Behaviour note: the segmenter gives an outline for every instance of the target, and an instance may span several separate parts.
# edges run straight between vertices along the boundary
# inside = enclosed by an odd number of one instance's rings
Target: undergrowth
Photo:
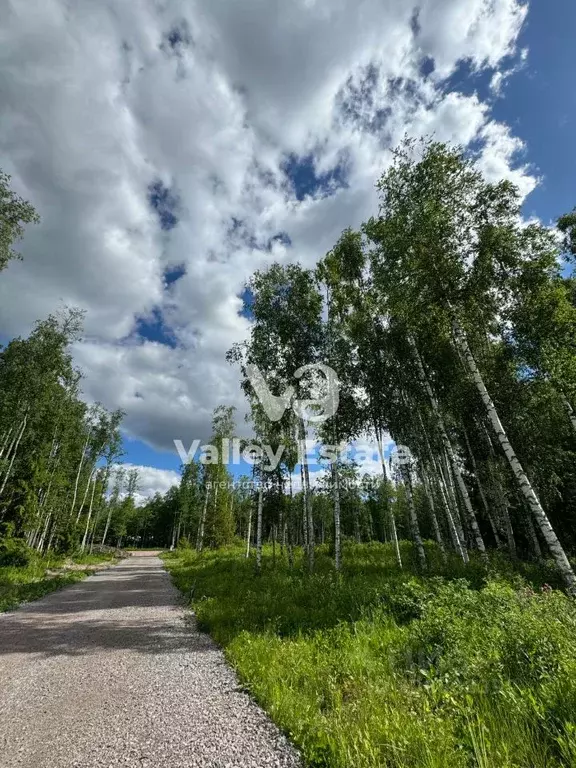
[[[105,554],[80,554],[66,558],[62,556],[51,555],[47,557],[41,557],[35,554],[28,554],[25,565],[14,565],[0,566],[0,612],[13,610],[23,603],[29,602],[40,598],[54,591],[83,579],[90,572],[81,570],[66,570],[66,565],[76,565],[89,566],[112,560],[114,556]]]
[[[315,575],[305,573],[300,552],[292,571],[283,557],[265,548],[263,573],[258,575],[240,547],[202,553],[181,550],[164,557],[176,584],[193,602],[198,624],[222,645],[242,682],[300,749],[308,765],[341,768],[409,767],[548,768],[576,765],[576,606],[559,590],[555,573],[546,566],[514,565],[494,553],[488,571],[480,561],[465,567],[454,559],[445,565],[433,545],[426,546],[430,567],[425,575],[416,572],[409,543],[401,544],[405,570],[399,571],[391,547],[379,544],[345,546],[343,575],[335,575],[327,548],[319,548]]]

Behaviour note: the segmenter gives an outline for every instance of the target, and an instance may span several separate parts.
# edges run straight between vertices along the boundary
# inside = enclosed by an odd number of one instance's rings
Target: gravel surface
[[[296,752],[267,717],[238,686],[237,679],[212,640],[195,629],[192,616],[186,614],[158,556],[128,558],[115,567],[0,617],[0,767],[52,768],[134,766],[141,768],[227,767],[268,768],[294,768],[301,765]]]

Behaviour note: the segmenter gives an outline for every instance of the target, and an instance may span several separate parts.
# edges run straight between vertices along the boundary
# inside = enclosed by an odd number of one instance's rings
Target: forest
[[[378,212],[356,229],[346,228],[333,248],[313,267],[296,262],[274,263],[252,275],[246,287],[250,337],[228,351],[248,405],[251,461],[239,469],[200,457],[182,465],[180,484],[137,505],[138,475],[122,466],[122,413],[84,402],[71,350],[82,334],[82,313],[72,308],[38,323],[28,338],[11,340],[0,352],[0,567],[24,566],[51,553],[86,554],[105,546],[160,547],[176,584],[191,602],[200,625],[221,644],[243,683],[314,766],[556,766],[576,764],[576,410],[576,210],[561,216],[554,227],[523,220],[520,193],[510,181],[488,182],[473,159],[461,149],[429,140],[403,141],[377,185]],[[0,268],[16,255],[12,247],[37,215],[0,179]],[[277,421],[268,419],[249,372],[256,367],[277,395],[297,384],[306,408],[287,408]],[[210,445],[220,449],[240,432],[234,406],[221,403],[214,408]],[[326,419],[314,418],[327,381],[311,366],[328,365],[339,381],[338,409]],[[345,448],[302,462],[306,441]],[[378,450],[370,465],[354,458],[354,447],[369,439]],[[264,445],[282,453],[276,468],[266,466]],[[402,446],[393,462],[388,447]]]

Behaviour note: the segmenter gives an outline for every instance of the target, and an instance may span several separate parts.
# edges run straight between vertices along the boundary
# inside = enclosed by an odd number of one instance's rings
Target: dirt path
[[[60,592],[54,593],[13,613],[0,615],[0,768],[84,768],[122,766],[145,768],[225,768],[234,766],[291,768],[299,765],[297,755],[263,713],[240,689],[222,654],[208,637],[197,632],[179,604],[177,595],[158,557],[152,553],[147,557],[134,557]]]

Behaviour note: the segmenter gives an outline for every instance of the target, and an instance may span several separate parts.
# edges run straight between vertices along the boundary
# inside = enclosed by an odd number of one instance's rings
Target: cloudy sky
[[[25,261],[12,264],[0,279],[0,341],[28,332],[34,322],[66,303],[86,309],[86,336],[74,353],[85,374],[85,397],[125,411],[125,461],[142,467],[141,493],[165,489],[176,479],[179,460],[172,441],[207,437],[212,409],[221,402],[243,408],[236,372],[224,360],[226,349],[246,336],[250,322],[243,311],[243,286],[250,273],[275,260],[314,264],[333,244],[344,227],[357,225],[377,209],[374,182],[390,161],[389,149],[405,135],[431,135],[471,147],[489,178],[511,177],[526,196],[525,214],[549,222],[574,205],[576,94],[574,87],[576,8],[571,0],[559,0],[552,13],[542,0],[526,4],[511,0],[343,0],[134,0],[127,2],[93,0],[0,0],[0,166],[12,176],[15,189],[35,204],[43,223],[29,230],[20,248]]]

